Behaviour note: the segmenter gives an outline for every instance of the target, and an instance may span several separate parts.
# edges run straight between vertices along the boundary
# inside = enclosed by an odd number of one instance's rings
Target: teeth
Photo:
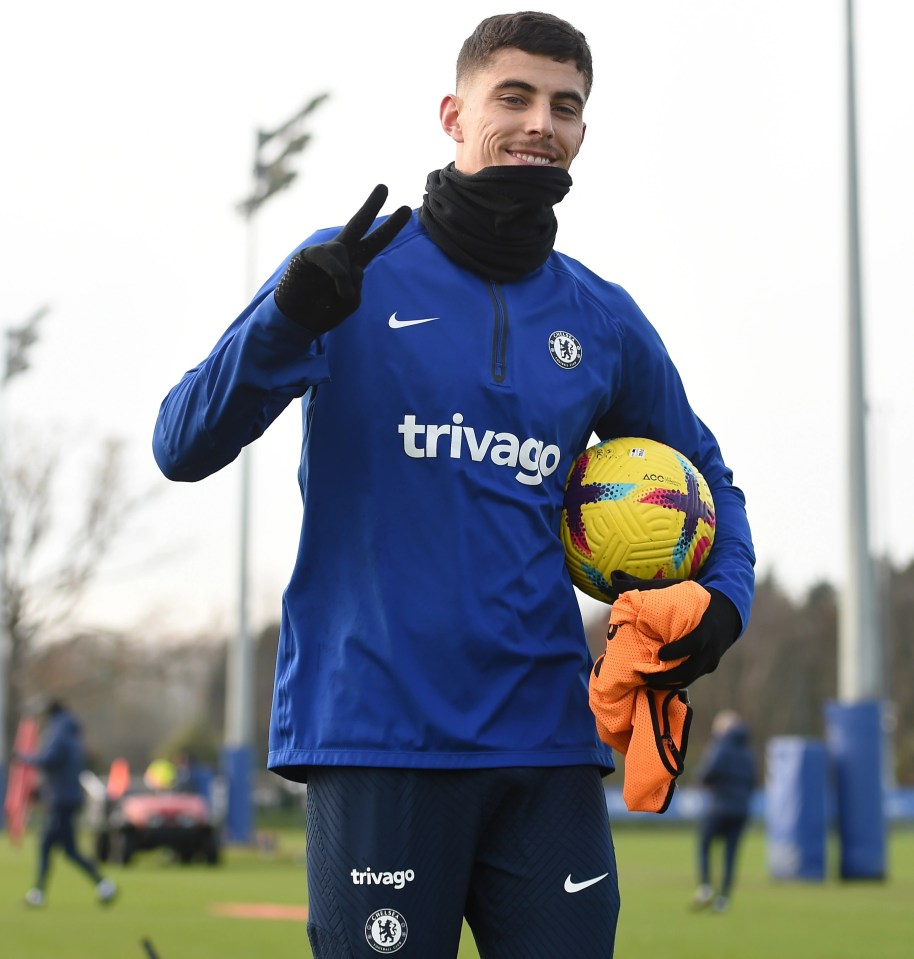
[[[547,165],[552,162],[548,158],[518,153],[513,155],[525,162],[538,165]]]

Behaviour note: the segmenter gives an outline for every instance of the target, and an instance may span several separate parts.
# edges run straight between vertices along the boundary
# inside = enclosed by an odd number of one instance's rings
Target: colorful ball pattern
[[[561,534],[567,565],[574,585],[590,596],[610,603],[610,574],[618,569],[642,579],[666,578],[681,579],[695,578],[704,563],[714,540],[716,522],[713,500],[707,482],[688,458],[665,444],[647,438],[624,437],[607,440],[585,450],[576,458],[567,478],[561,521]]]

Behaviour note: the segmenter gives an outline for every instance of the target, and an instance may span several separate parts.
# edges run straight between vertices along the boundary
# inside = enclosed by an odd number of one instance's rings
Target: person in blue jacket
[[[569,170],[585,138],[584,111],[594,77],[590,47],[579,29],[547,13],[524,12],[487,17],[466,40],[458,54],[455,91],[442,97],[438,120],[455,147],[454,161],[428,175],[422,205],[379,216],[388,192],[380,183],[344,228],[320,229],[292,251],[203,358],[165,396],[155,426],[152,449],[160,469],[173,481],[196,482],[227,466],[293,402],[300,405],[303,429],[298,476],[303,505],[299,549],[283,599],[267,765],[281,776],[307,783],[308,932],[316,959],[363,957],[395,952],[424,959],[454,959],[465,917],[482,955],[495,959],[526,955],[573,955],[579,959],[611,956],[620,901],[602,778],[613,769],[612,751],[599,741],[587,698],[591,660],[559,533],[565,476],[592,436],[652,436],[688,455],[709,482],[717,509],[716,542],[700,578],[712,600],[699,626],[670,653],[683,662],[664,673],[664,681],[681,688],[710,671],[747,623],[754,585],[754,557],[744,499],[712,433],[690,406],[682,381],[656,330],[624,289],[555,250],[555,208],[572,186]]]
[[[18,761],[37,767],[42,773],[41,790],[44,814],[40,839],[36,885],[26,893],[26,904],[33,907],[45,906],[52,851],[59,846],[68,859],[94,883],[98,900],[104,904],[112,902],[118,892],[115,884],[102,876],[92,861],[82,855],[77,847],[75,820],[85,800],[79,776],[87,766],[79,723],[59,700],[52,699],[45,708],[45,726],[38,752],[31,754],[15,754]]]
[[[700,823],[698,850],[699,885],[692,901],[696,909],[711,905],[715,912],[725,911],[729,903],[736,875],[737,853],[749,818],[753,793],[757,782],[756,760],[750,745],[748,726],[734,710],[722,710],[713,720],[711,741],[695,773],[695,778],[706,790],[706,803]],[[716,893],[712,878],[711,857],[712,849],[719,841],[722,845],[722,870]]]

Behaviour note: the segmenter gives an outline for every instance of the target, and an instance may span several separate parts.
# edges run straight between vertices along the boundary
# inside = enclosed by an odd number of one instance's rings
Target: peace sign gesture
[[[411,216],[411,210],[405,206],[399,208],[371,233],[367,232],[387,198],[388,188],[379,183],[362,206],[335,238],[327,242],[304,248],[292,257],[274,292],[276,305],[284,315],[316,334],[322,333],[336,326],[360,306],[362,281],[365,266],[395,238]]]

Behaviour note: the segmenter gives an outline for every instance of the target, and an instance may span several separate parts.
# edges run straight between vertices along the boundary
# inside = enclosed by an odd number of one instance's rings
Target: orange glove
[[[623,797],[629,810],[661,812],[667,809],[678,777],[683,770],[692,711],[684,691],[649,688],[649,678],[662,679],[661,674],[683,660],[662,660],[659,654],[666,644],[675,642],[696,628],[711,601],[708,591],[694,581],[681,581],[658,591],[632,589],[622,594],[612,605],[605,653],[595,664],[589,683],[590,705],[596,719],[600,739],[626,756]]]

